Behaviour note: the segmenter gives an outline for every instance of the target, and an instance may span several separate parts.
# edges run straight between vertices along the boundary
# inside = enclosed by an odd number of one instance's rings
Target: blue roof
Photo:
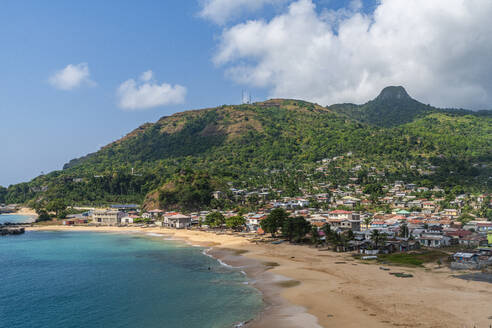
[[[111,205],[111,208],[121,209],[128,208],[132,208],[132,209],[140,207],[138,206],[140,205],[132,204],[119,204],[117,205]]]

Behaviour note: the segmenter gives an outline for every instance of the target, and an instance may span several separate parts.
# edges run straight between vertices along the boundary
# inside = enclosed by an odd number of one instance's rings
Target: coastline
[[[13,215],[29,217],[32,221],[26,223],[34,223],[38,217],[38,215],[33,209],[26,207],[21,207],[16,212],[8,213],[4,213],[0,215],[5,216]]]
[[[488,327],[492,322],[492,310],[486,309],[492,294],[492,287],[488,282],[467,281],[453,277],[456,273],[444,268],[413,268],[391,267],[391,271],[412,273],[414,278],[404,279],[389,275],[387,271],[380,270],[378,265],[367,264],[355,261],[349,254],[322,251],[304,246],[284,244],[279,245],[254,243],[241,236],[189,230],[179,230],[160,228],[118,227],[89,227],[41,226],[28,228],[27,230],[90,231],[125,233],[154,233],[168,235],[191,244],[212,248],[208,253],[231,266],[240,267],[253,281],[253,286],[261,291],[267,305],[264,312],[246,325],[250,327],[360,327],[362,323],[366,327],[474,327]]]
[[[27,217],[29,218],[29,222],[21,222],[27,224],[34,223],[38,217],[37,213],[33,210],[29,208],[25,207],[21,207],[15,212],[10,213],[6,213],[0,214],[5,217],[10,216],[20,216]]]

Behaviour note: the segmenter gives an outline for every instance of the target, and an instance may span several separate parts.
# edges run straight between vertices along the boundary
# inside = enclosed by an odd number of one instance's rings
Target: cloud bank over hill
[[[269,89],[272,97],[302,98],[325,105],[340,102],[355,102],[362,103],[372,98],[386,85],[404,85],[417,99],[440,107],[457,106],[478,109],[492,107],[492,61],[488,60],[492,52],[492,24],[488,23],[492,12],[492,2],[485,0],[382,0],[371,14],[361,12],[361,1],[354,1],[349,7],[335,11],[316,7],[312,0],[291,1],[288,7],[270,20],[252,20],[228,26],[222,31],[214,61],[219,67],[224,67],[228,77],[242,84]],[[209,2],[210,6],[222,2],[217,0]],[[239,1],[235,10],[240,10]],[[269,1],[256,1],[263,4]]]

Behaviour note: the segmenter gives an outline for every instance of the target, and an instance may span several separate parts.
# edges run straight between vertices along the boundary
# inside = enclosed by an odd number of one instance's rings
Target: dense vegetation
[[[196,211],[209,206],[212,199],[212,193],[215,189],[211,180],[208,174],[195,172],[189,169],[179,171],[170,181],[163,186],[156,193],[148,195],[148,206],[170,209],[182,209],[186,211]]]
[[[0,203],[4,203],[5,202],[5,198],[7,194],[7,188],[0,186]]]
[[[491,186],[492,142],[492,117],[489,112],[477,113],[466,111],[439,110],[410,99],[403,88],[394,87],[385,90],[374,100],[364,105],[336,105],[325,107],[303,101],[278,99],[252,104],[219,107],[185,112],[166,117],[153,124],[145,124],[121,139],[104,147],[98,152],[70,161],[62,170],[38,177],[30,182],[10,186],[6,192],[0,188],[0,200],[10,203],[46,201],[62,198],[67,204],[99,204],[121,202],[146,202],[151,205],[166,208],[196,209],[200,207],[223,207],[228,205],[211,199],[210,194],[214,188],[227,191],[230,184],[239,188],[253,188],[264,187],[283,190],[286,196],[300,195],[301,190],[315,191],[319,182],[327,182],[337,185],[347,184],[355,175],[363,185],[374,183],[373,171],[383,172],[385,181],[401,180],[450,189],[489,191]],[[344,162],[332,161],[326,164],[324,172],[316,171],[322,159],[345,156]],[[353,168],[358,165],[360,169],[354,173]]]
[[[393,86],[384,88],[377,98],[362,105],[348,104],[337,104],[327,107],[330,109],[344,114],[352,119],[376,126],[385,127],[391,127],[413,122],[416,118],[424,116],[431,113],[442,113],[452,115],[460,115],[491,116],[491,111],[482,111],[476,112],[460,109],[439,109],[419,102],[411,98],[403,87],[399,86]]]

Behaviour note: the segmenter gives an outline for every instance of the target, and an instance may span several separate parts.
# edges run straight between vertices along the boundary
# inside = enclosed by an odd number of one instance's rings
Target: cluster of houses
[[[453,255],[453,262],[451,262],[451,269],[465,269],[480,270],[492,265],[492,247],[479,247],[474,250],[466,252],[458,252]]]
[[[251,191],[232,188],[227,192],[232,193],[235,200],[242,200],[246,201],[255,195],[262,208],[256,213],[251,213],[246,216],[248,230],[257,231],[261,221],[271,208],[283,208],[297,215],[302,215],[313,224],[320,226],[328,223],[333,228],[349,229],[355,232],[366,230],[372,231],[376,229],[390,237],[397,236],[401,225],[405,223],[409,232],[408,238],[418,240],[420,245],[428,247],[442,247],[457,244],[473,247],[487,244],[487,234],[492,231],[492,222],[473,214],[482,208],[492,208],[492,201],[489,194],[470,195],[464,194],[456,196],[452,199],[444,198],[444,190],[436,187],[431,189],[410,183],[406,184],[402,181],[397,181],[391,185],[383,186],[384,194],[378,195],[376,200],[370,195],[363,192],[362,186],[357,183],[357,178],[353,178],[351,184],[331,188],[325,184],[318,186],[328,190],[323,193],[315,194],[304,192],[303,197],[281,197],[277,199],[269,199],[271,195],[280,195],[282,191],[263,188]],[[382,212],[368,212],[366,209],[371,207],[375,201],[388,210]],[[462,215],[465,206],[470,220],[464,224],[458,220]],[[217,191],[213,194],[215,198],[225,197],[226,193]]]
[[[236,201],[245,203],[253,197],[262,207],[279,207],[287,209],[293,209],[313,207],[326,208],[333,208],[342,207],[350,209],[357,209],[372,205],[374,201],[370,199],[371,195],[364,193],[362,186],[357,183],[357,178],[353,178],[352,183],[342,186],[332,187],[328,184],[320,183],[314,189],[323,189],[327,192],[311,193],[301,189],[303,195],[299,197],[282,197],[283,190],[262,188],[257,190],[251,190],[231,188],[228,192],[217,191],[213,193],[214,198],[219,199],[228,197]],[[401,181],[397,181],[392,185],[384,185],[385,194],[377,197],[377,202],[392,209],[403,209],[419,215],[432,216],[438,218],[457,219],[462,213],[462,209],[466,206],[472,210],[478,210],[488,201],[485,205],[492,208],[492,200],[490,195],[484,194],[473,195],[465,194],[458,195],[449,202],[445,202],[444,190],[437,187],[432,188],[422,187],[410,183],[406,184]],[[441,208],[444,202],[450,208]],[[431,195],[426,199],[423,194]]]
[[[358,178],[353,178],[350,184],[331,188],[326,184],[319,184],[321,188],[328,189],[328,192],[316,194],[306,192],[300,197],[283,197],[273,200],[268,200],[268,190],[263,189],[254,191],[232,189],[236,198],[243,196],[246,199],[252,195],[261,193],[265,196],[258,199],[263,209],[255,213],[246,214],[247,230],[262,233],[261,220],[266,218],[270,209],[279,207],[287,210],[294,216],[302,216],[312,224],[320,228],[328,224],[332,231],[342,232],[350,229],[355,237],[344,246],[344,250],[355,250],[369,253],[403,251],[424,247],[438,248],[458,245],[469,250],[465,253],[457,253],[454,263],[468,263],[464,266],[479,267],[490,264],[492,254],[488,247],[492,244],[492,222],[487,218],[479,216],[480,209],[492,209],[492,200],[489,194],[462,194],[451,198],[444,198],[445,190],[436,187],[429,188],[410,183],[406,184],[402,181],[397,181],[393,184],[383,186],[384,193],[376,198],[364,193],[362,187],[357,182]],[[385,241],[375,249],[371,236],[375,230],[385,235]],[[366,211],[376,202],[387,210],[379,212]],[[465,212],[468,220],[459,220]],[[279,190],[270,190],[271,194],[279,194]]]
[[[376,230],[387,237],[388,243],[402,243],[411,240],[421,246],[430,247],[444,247],[454,245],[459,245],[467,247],[477,247],[492,244],[492,222],[484,220],[471,220],[464,225],[460,222],[449,218],[438,218],[434,216],[417,215],[406,210],[398,210],[390,214],[380,213],[372,214],[339,209],[328,211],[320,211],[307,208],[288,210],[294,216],[302,216],[313,225],[321,228],[328,223],[332,231],[341,232],[349,230],[353,232],[356,240],[363,241],[371,239],[372,231]],[[209,212],[205,211],[185,215],[178,212],[168,212],[158,209],[151,210],[140,213],[137,206],[116,205],[108,209],[92,209],[82,214],[70,215],[62,223],[66,225],[82,224],[107,225],[127,225],[145,223],[163,227],[178,228],[188,228],[198,225]],[[269,209],[245,214],[246,223],[245,230],[262,234],[261,223],[268,215]],[[238,214],[231,211],[223,212],[226,217]],[[444,211],[444,216],[456,214],[451,211]]]
[[[165,212],[158,209],[145,212],[140,215],[139,206],[131,204],[132,205],[113,205],[109,208],[102,209],[90,208],[85,208],[86,211],[80,214],[69,215],[62,222],[63,225],[78,225],[85,224],[111,226],[119,226],[141,224],[150,224],[163,227],[175,228],[180,229],[189,228],[194,224],[198,224],[197,219],[193,220],[192,216],[186,215],[176,212]]]
[[[336,246],[339,251],[357,251],[364,254],[373,255],[380,253],[402,252],[417,249],[421,247],[439,248],[448,246],[459,245],[468,251],[454,254],[451,266],[457,269],[480,269],[492,264],[492,231],[492,222],[480,220],[473,220],[464,225],[457,221],[413,216],[411,212],[404,210],[399,210],[389,214],[378,214],[374,215],[347,210],[315,211],[305,208],[288,210],[291,216],[302,216],[313,225],[319,228],[320,235],[324,237],[323,226],[329,225],[331,231],[338,233],[351,231],[353,238],[341,246]],[[209,211],[198,212],[187,215],[177,212],[168,212],[158,209],[141,212],[135,207],[118,205],[107,209],[91,209],[81,214],[72,215],[64,220],[62,224],[69,225],[87,224],[116,226],[144,224],[148,225],[180,229],[186,229],[200,225]],[[243,230],[262,235],[261,221],[267,218],[269,210],[244,214],[246,225]],[[373,230],[386,237],[380,245],[374,245]],[[232,211],[221,212],[225,217],[238,215]]]

